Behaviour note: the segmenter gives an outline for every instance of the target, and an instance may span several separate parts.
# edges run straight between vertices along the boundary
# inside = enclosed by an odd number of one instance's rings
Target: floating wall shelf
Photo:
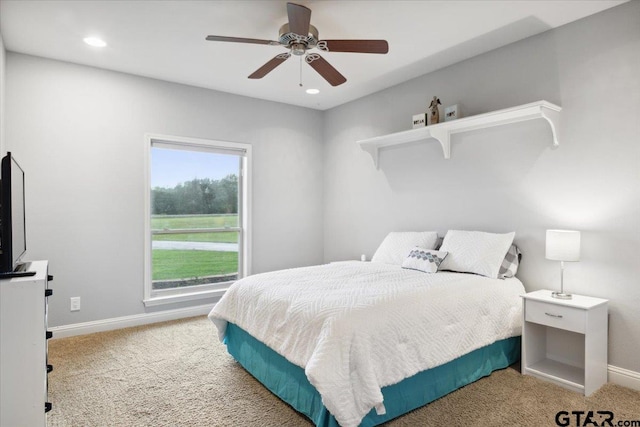
[[[459,119],[419,128],[357,141],[361,148],[370,154],[377,169],[378,165],[379,148],[396,146],[429,139],[434,138],[441,144],[445,159],[450,159],[450,138],[452,134],[470,131],[535,119],[545,119],[549,124],[551,129],[554,148],[559,145],[557,134],[559,118],[561,107],[545,101],[539,101],[523,105]]]

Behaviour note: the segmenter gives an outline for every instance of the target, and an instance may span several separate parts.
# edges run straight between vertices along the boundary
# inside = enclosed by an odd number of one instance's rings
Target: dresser
[[[46,414],[51,408],[51,404],[48,400],[48,373],[53,367],[47,363],[47,340],[53,335],[47,329],[47,302],[52,293],[48,282],[53,278],[48,275],[48,261],[32,261],[29,267],[29,271],[35,271],[35,275],[0,280],[0,426],[23,427],[33,427],[46,426]]]

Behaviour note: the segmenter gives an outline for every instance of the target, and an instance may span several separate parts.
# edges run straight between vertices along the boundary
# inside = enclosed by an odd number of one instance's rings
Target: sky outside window
[[[152,147],[151,160],[151,187],[173,188],[177,185],[195,179],[209,178],[213,180],[218,180],[230,174],[238,175],[239,165],[237,156],[230,155],[182,150],[176,150]]]

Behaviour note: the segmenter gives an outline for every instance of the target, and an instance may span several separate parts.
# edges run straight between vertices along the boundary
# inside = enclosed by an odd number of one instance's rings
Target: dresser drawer
[[[538,301],[530,300],[526,300],[525,311],[525,320],[531,322],[549,326],[565,330],[581,333],[585,333],[586,327],[586,311],[582,309]]]

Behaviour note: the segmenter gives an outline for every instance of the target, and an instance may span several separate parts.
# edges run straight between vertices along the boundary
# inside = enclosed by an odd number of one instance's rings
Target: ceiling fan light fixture
[[[306,93],[312,95],[318,94],[320,92],[319,90],[314,88],[311,88],[306,90]]]
[[[307,49],[306,45],[302,43],[292,43],[290,49],[291,49],[291,53],[296,56],[300,56],[304,55]]]
[[[82,40],[87,44],[94,47],[106,47],[107,43],[101,39],[96,37],[86,37]]]

